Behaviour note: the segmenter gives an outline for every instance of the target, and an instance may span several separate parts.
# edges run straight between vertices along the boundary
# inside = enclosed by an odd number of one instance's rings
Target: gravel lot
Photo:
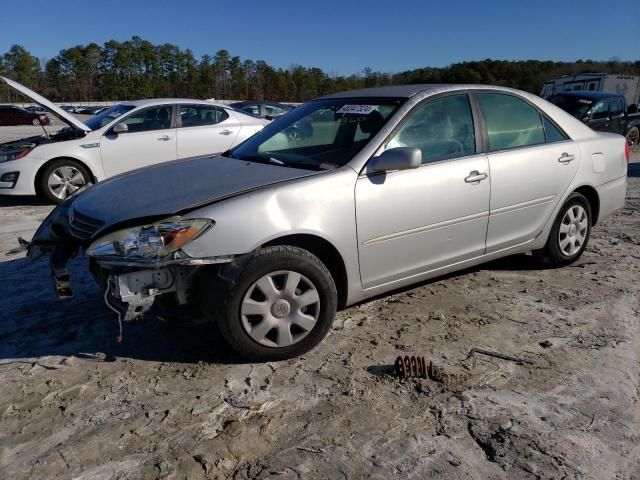
[[[512,257],[395,293],[340,312],[331,333],[320,346],[302,358],[279,363],[245,364],[234,356],[207,325],[195,321],[146,319],[125,325],[124,344],[115,345],[116,325],[86,267],[86,257],[72,261],[76,297],[59,303],[53,294],[45,260],[28,265],[24,258],[3,256],[19,235],[29,239],[51,208],[33,199],[0,197],[0,393],[0,478],[58,479],[345,478],[543,478],[639,479],[640,467],[640,163],[631,164],[626,209],[594,228],[588,250],[575,266],[545,271],[529,256]],[[423,355],[433,363],[432,379],[400,381],[389,373],[396,355]],[[476,354],[473,359],[465,359],[473,347],[521,358],[522,363]]]

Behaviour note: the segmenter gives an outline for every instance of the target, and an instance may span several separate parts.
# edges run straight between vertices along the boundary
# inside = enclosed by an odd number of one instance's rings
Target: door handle
[[[169,141],[170,139],[171,138],[167,135],[162,135],[164,136],[158,137],[158,140],[163,141]]]
[[[467,183],[474,183],[479,182],[487,178],[488,176],[485,172],[481,173],[476,170],[470,172],[469,176],[468,176],[463,180]]]
[[[573,155],[569,155],[569,154],[565,152],[561,154],[561,155],[558,159],[558,161],[565,164],[570,162],[574,160],[575,158],[575,156]]]
[[[219,133],[222,135],[229,135],[234,132],[227,129],[220,131]]]

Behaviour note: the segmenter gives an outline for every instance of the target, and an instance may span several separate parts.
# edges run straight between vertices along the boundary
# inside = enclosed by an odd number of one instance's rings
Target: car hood
[[[113,225],[135,219],[169,216],[182,213],[219,200],[277,183],[320,173],[316,171],[251,162],[219,156],[206,156],[168,162],[128,172],[111,178],[97,184],[79,195],[72,205],[73,211],[98,222],[101,226],[97,233]]]
[[[0,80],[4,81],[8,86],[28,97],[34,102],[46,108],[70,126],[87,132],[92,130],[85,124],[45,98],[19,83],[5,77],[0,76]]]

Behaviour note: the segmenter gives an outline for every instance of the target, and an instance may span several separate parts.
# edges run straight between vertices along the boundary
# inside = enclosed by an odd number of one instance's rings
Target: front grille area
[[[104,222],[82,214],[74,210],[73,209],[70,213],[69,231],[71,235],[79,239],[84,240],[88,239],[103,226]]]

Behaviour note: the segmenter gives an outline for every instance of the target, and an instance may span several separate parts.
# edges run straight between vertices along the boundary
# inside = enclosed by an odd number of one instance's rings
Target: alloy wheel
[[[59,199],[63,200],[83,186],[87,183],[87,181],[82,173],[76,168],[72,166],[61,166],[52,171],[48,179],[48,187],[52,195]]]
[[[284,270],[266,274],[253,283],[246,292],[241,305],[241,317],[243,328],[252,339],[263,346],[278,348],[290,346],[300,341],[313,330],[318,320],[320,312],[320,296],[314,284],[306,277],[294,271]]]

